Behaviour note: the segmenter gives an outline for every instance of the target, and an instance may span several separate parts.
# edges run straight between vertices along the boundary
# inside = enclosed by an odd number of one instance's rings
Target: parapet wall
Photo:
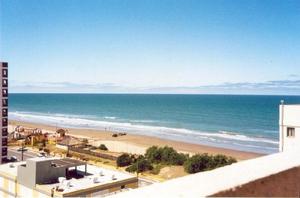
[[[255,181],[242,185],[242,186],[231,189],[212,195],[214,197],[300,197],[300,165],[299,167],[290,169],[264,178],[259,179]]]
[[[190,175],[175,179],[170,180],[162,183],[158,183],[148,186],[116,195],[116,197],[150,197],[181,197],[198,197],[221,196],[229,197],[233,196],[244,197],[268,197],[272,196],[279,197],[300,197],[300,156],[298,151],[283,152],[260,157],[254,159],[242,161],[231,165],[212,170]]]

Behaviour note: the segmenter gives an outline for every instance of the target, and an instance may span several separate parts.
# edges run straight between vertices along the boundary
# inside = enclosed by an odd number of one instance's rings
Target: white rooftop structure
[[[298,150],[300,153],[300,105],[287,105],[283,103],[280,106],[279,121],[280,139],[279,150],[281,151]]]
[[[29,158],[26,162],[14,162],[0,165],[0,197],[8,195],[20,197],[44,197],[45,195],[49,196],[62,197],[70,196],[74,197],[81,196],[98,196],[122,191],[126,189],[136,188],[138,185],[138,180],[136,176],[128,173],[87,164],[85,162],[76,160],[69,158],[45,157]]]
[[[38,185],[38,189],[50,189],[58,187],[64,189],[63,193],[66,194],[74,192],[81,190],[98,187],[109,184],[113,184],[117,181],[125,181],[129,179],[135,178],[135,177],[129,174],[117,171],[115,171],[108,169],[98,167],[91,165],[87,165],[88,175],[83,177],[84,178],[77,179],[73,178],[69,180],[64,180],[64,182],[62,183],[58,183],[43,185]],[[84,167],[80,166],[77,170],[83,172],[85,172]],[[71,185],[66,185],[69,183]]]

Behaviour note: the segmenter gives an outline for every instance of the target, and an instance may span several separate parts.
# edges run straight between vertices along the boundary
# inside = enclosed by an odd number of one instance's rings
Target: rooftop
[[[52,161],[52,165],[53,164],[57,167],[71,167],[84,165],[87,163],[82,161],[69,158],[64,158],[62,159],[56,159]]]
[[[48,192],[53,188],[59,187],[59,189],[63,189],[64,190],[60,193],[63,194],[67,194],[81,190],[86,190],[94,188],[101,189],[101,188],[114,183],[128,180],[133,179],[137,178],[136,177],[129,174],[124,173],[103,168],[101,168],[91,165],[87,165],[88,175],[87,175],[82,178],[77,179],[73,178],[69,180],[67,180],[61,183],[57,183],[44,185],[37,185],[37,188],[40,189],[48,191]],[[80,166],[77,170],[84,172],[84,167]]]
[[[64,136],[66,137],[62,137],[64,138],[56,144],[62,145],[66,145],[67,147],[67,145],[71,146],[74,145],[78,145],[82,144],[82,140],[81,142],[79,139],[69,136]]]
[[[28,160],[39,162],[52,160],[51,164],[52,163],[56,164],[57,167],[64,167],[69,169],[70,171],[75,170],[74,166],[78,166],[77,169],[78,173],[82,175],[81,177],[74,177],[70,179],[62,178],[58,178],[58,181],[47,184],[37,184],[36,188],[42,191],[50,193],[52,188],[59,189],[56,193],[63,195],[75,193],[78,191],[83,191],[91,189],[101,189],[103,186],[104,190],[108,185],[118,183],[137,180],[137,178],[133,175],[123,172],[108,169],[92,165],[87,164],[87,172],[85,175],[85,167],[86,163],[78,160],[67,158],[56,158],[38,157],[29,159]],[[18,166],[27,164],[26,162],[14,162],[0,165],[0,176],[8,177],[13,179],[17,179],[18,170]]]
[[[2,175],[6,176],[10,178],[16,178],[17,174],[17,168],[19,165],[26,164],[26,162],[14,162],[12,163],[1,164],[0,167],[0,176]]]

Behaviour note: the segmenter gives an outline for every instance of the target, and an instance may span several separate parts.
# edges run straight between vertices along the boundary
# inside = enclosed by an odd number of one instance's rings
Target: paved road
[[[21,158],[21,152],[19,151],[16,150],[18,149],[9,148],[8,151],[8,159],[13,156],[17,157],[17,158],[20,162]],[[37,153],[33,152],[28,150],[29,151],[25,151],[24,154],[23,159],[25,160],[29,158],[36,157],[37,157]]]

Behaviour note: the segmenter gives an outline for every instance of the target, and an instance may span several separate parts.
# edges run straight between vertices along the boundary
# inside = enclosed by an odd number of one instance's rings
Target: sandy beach
[[[142,135],[136,135],[128,134],[124,136],[112,137],[113,131],[109,131],[86,129],[73,129],[68,128],[69,132],[69,135],[84,138],[88,138],[90,143],[98,147],[101,144],[105,144],[110,151],[117,152],[123,152],[140,154],[144,154],[145,150],[149,147],[154,145],[161,146],[170,146],[181,152],[193,154],[198,153],[222,154],[234,157],[239,160],[249,159],[261,156],[262,154],[241,151],[221,148],[203,145],[193,144],[189,143],[169,140],[153,137]],[[9,132],[12,132],[16,126],[20,125],[25,127],[40,128],[45,132],[54,133],[57,127],[40,124],[15,121],[11,120],[9,123]]]

